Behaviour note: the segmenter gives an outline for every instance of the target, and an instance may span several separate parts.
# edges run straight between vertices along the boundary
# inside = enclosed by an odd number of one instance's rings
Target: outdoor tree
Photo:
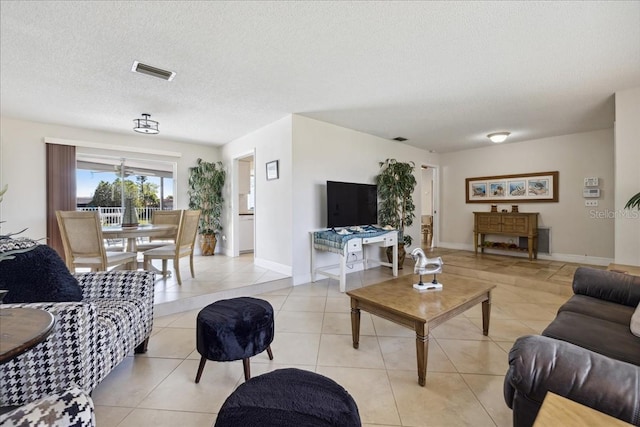
[[[143,206],[152,207],[158,207],[160,204],[158,193],[158,185],[154,183],[144,183],[142,192],[140,195],[140,200]]]
[[[138,195],[138,187],[135,182],[131,180],[125,179],[124,184],[124,194],[125,198],[131,198],[134,202],[135,207],[141,207]],[[114,191],[114,201],[117,203],[113,206],[121,206],[122,188],[122,182],[120,178],[116,178],[113,183]]]
[[[145,184],[147,181],[147,177],[142,175],[138,175],[140,176],[136,176],[136,181],[139,187],[139,193],[140,197],[144,202],[145,196]]]
[[[158,207],[160,204],[158,194],[158,185],[154,183],[146,182],[146,176],[143,181],[137,178],[138,183],[128,179],[124,181],[125,193],[125,198],[131,198],[134,202],[134,206],[139,207]],[[122,202],[121,196],[122,192],[121,178],[117,178],[111,183],[102,180],[97,186],[93,193],[93,197],[88,206],[117,207],[121,206]]]
[[[89,202],[89,206],[95,206],[93,207],[104,206],[102,207],[116,206],[114,203],[114,192],[113,185],[105,181],[100,181],[93,193],[93,199]],[[119,200],[117,205],[120,204]]]

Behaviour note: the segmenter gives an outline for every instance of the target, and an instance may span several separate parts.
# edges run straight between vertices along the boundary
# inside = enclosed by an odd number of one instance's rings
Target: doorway
[[[438,171],[436,167],[429,165],[421,165],[421,207],[420,211],[421,215],[421,244],[423,248],[430,249],[437,246],[438,238],[437,193],[438,184],[437,186]]]
[[[238,208],[235,214],[236,217],[234,222],[237,224],[237,254],[254,253],[255,245],[255,166],[253,153],[236,159],[237,171],[237,192],[235,196]]]

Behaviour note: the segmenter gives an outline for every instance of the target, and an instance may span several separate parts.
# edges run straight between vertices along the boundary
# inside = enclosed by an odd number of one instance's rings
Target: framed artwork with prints
[[[540,202],[558,202],[559,198],[559,171],[547,172],[531,173],[470,178],[465,179],[465,187],[466,203],[489,203]]]

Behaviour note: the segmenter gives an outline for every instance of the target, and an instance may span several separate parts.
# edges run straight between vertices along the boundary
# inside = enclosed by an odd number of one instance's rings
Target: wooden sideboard
[[[504,235],[520,237],[527,237],[528,241],[527,250],[529,256],[529,260],[537,259],[538,217],[538,213],[521,212],[515,213],[489,212],[474,212],[474,242],[475,254],[477,254],[479,246],[484,253],[486,235]],[[516,251],[521,251],[521,249],[502,247],[489,247],[493,249]]]

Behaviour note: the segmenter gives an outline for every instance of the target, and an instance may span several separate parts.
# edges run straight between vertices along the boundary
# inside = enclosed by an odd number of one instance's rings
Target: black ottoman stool
[[[267,301],[249,297],[241,297],[218,301],[205,307],[198,313],[196,329],[197,341],[197,349],[201,357],[195,382],[199,383],[205,364],[207,360],[220,361],[226,361],[243,360],[245,381],[250,378],[250,371],[249,358],[266,350],[272,361],[273,357],[270,346],[274,336],[274,321],[273,308]]]
[[[217,416],[215,427],[242,427],[325,426],[340,426],[344,427],[361,426],[361,421],[356,403],[347,391],[333,380],[312,372],[292,368],[276,370],[253,378],[241,385],[226,399]]]

